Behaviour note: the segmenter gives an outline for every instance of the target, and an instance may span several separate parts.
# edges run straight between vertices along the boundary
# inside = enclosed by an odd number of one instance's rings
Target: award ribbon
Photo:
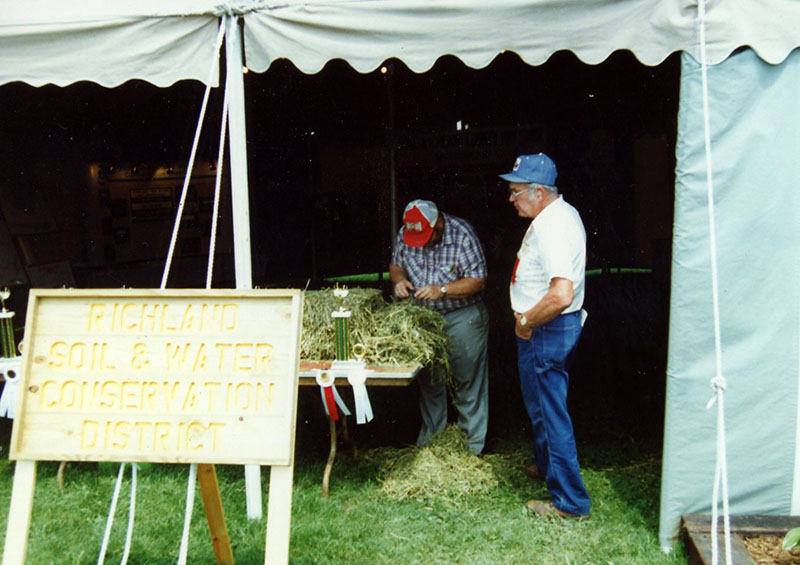
[[[0,417],[6,417],[12,419],[15,417],[16,394],[19,380],[19,373],[21,366],[22,357],[14,358],[0,358],[0,373],[2,373],[5,379],[5,383],[0,398]]]
[[[335,421],[339,420],[339,414],[337,408],[337,404],[346,417],[350,412],[336,389],[334,384],[335,378],[331,372],[324,370],[317,370],[315,375],[316,381],[320,388],[321,398],[326,414],[331,420]]]
[[[10,296],[9,288],[3,288],[0,292],[0,372],[5,380],[0,398],[0,417],[7,417],[13,419],[15,415],[16,395],[21,367],[21,356],[17,356],[14,335],[13,322],[14,312],[6,309],[5,302]]]
[[[354,396],[356,416],[358,425],[369,422],[373,419],[373,414],[365,383],[367,378],[366,372],[363,366],[354,369],[350,371],[347,378],[349,383],[352,387]]]
[[[357,342],[352,348],[356,361],[348,372],[347,379],[353,390],[357,422],[359,424],[370,422],[373,418],[373,413],[366,387],[367,373],[363,359],[366,350],[363,344]]]

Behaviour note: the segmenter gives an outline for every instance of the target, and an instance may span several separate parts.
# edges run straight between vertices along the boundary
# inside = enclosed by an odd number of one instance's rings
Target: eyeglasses
[[[518,191],[516,191],[509,189],[509,196],[511,200],[515,200],[521,196],[524,193],[532,189],[529,187]]]

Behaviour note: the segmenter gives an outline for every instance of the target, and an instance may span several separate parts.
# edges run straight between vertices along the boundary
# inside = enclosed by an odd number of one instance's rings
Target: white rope
[[[122,479],[124,474],[125,463],[121,463],[120,466],[113,494],[101,547],[97,562],[98,565],[103,565],[108,545],[111,529],[113,522],[113,517],[115,513],[120,491]]]
[[[215,192],[212,216],[212,222],[209,247],[209,255],[206,284],[206,289],[210,289],[212,283],[218,216],[222,175],[226,134],[228,111],[228,94],[227,83],[224,92],[222,119],[217,165],[217,171],[215,187]]]
[[[179,204],[165,265],[160,288],[162,289],[166,288],[168,278],[177,238],[180,222],[183,212],[196,154],[211,88],[213,74],[216,68],[215,60],[211,66],[203,99],[191,151]],[[221,21],[218,32],[215,51],[218,56],[224,35],[225,26],[223,21]]]
[[[195,496],[195,489],[197,469],[197,464],[191,464],[187,489],[187,494],[185,510],[185,516],[183,530],[179,552],[178,565],[186,565],[188,550],[189,530]]]
[[[709,113],[705,26],[705,0],[699,0],[698,5],[703,111],[709,229],[712,288],[715,346],[716,375],[711,382],[715,395],[706,408],[717,402],[717,457],[712,502],[712,565],[718,565],[718,501],[720,484],[722,488],[726,565],[732,565],[728,490],[725,432],[724,395],[726,382],[722,374],[721,339],[719,308],[716,237],[715,230],[714,196],[712,168],[710,122]]]
[[[128,524],[125,543],[121,565],[125,565],[128,559],[132,542],[132,537],[135,515],[137,483],[138,465],[137,463],[132,463],[131,487],[130,502],[128,517]]]
[[[227,0],[212,8],[212,13],[218,17],[225,16],[232,17],[238,15],[243,15],[261,9],[270,9],[269,4],[264,0]]]
[[[161,283],[161,290],[166,287],[186,198],[193,168],[199,140],[206,111],[214,72],[217,67],[217,61],[213,61],[209,72],[209,76],[205,90],[184,182]],[[100,552],[97,563],[102,565],[104,562],[111,530],[124,474],[125,463],[121,463],[116,482]],[[132,472],[130,503],[125,545],[121,565],[126,565],[130,552],[135,515],[138,464],[132,463]],[[187,513],[181,545],[181,563],[186,563],[186,550],[188,546],[188,525],[191,519],[191,509],[194,499],[194,486],[196,474],[196,465],[190,466],[190,484],[187,496]],[[215,50],[218,58],[224,35],[225,28],[224,21],[220,21]],[[214,222],[214,234],[216,230],[216,216]],[[227,110],[227,93],[225,105]]]
[[[213,271],[218,215],[224,157],[225,139],[227,125],[228,107],[228,93],[227,84],[224,91],[222,118],[217,164],[217,171],[215,185],[215,191],[209,247],[209,256],[206,281],[206,289],[210,289],[213,277]],[[189,534],[196,490],[197,476],[197,464],[192,463],[190,469],[187,491],[184,522],[178,559],[178,565],[186,565],[188,550]],[[188,180],[187,179],[184,189],[174,230],[174,238],[176,238],[180,222],[180,216]],[[198,127],[195,140],[199,138],[202,120],[202,116]],[[220,34],[224,33],[225,25],[224,19],[220,26]],[[220,38],[218,36],[217,51],[219,51],[220,44]],[[166,274],[161,284],[166,285]],[[208,90],[207,88],[204,105],[208,97]]]

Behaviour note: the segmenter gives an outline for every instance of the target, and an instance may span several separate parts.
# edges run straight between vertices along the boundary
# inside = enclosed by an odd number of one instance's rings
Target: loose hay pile
[[[352,344],[361,343],[367,348],[364,360],[370,365],[409,365],[418,364],[428,367],[432,375],[447,379],[449,375],[449,363],[447,353],[448,340],[443,330],[444,320],[442,316],[428,308],[416,305],[407,300],[391,303],[384,301],[379,290],[371,289],[351,288],[343,302],[344,308],[352,312],[349,323]],[[301,343],[301,358],[311,360],[333,360],[335,356],[335,330],[331,313],[340,307],[331,290],[305,291],[303,323],[303,333]]]
[[[489,461],[471,454],[466,447],[466,439],[462,431],[455,425],[451,424],[433,437],[428,445],[421,448],[411,447],[402,449],[384,448],[373,450],[368,457],[380,465],[382,490],[392,499],[401,500],[406,498],[429,499],[434,498],[440,501],[455,502],[466,496],[490,491],[498,485],[498,480]]]

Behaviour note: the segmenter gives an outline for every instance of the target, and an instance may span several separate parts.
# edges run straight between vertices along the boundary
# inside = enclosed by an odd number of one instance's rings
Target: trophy
[[[15,341],[13,323],[14,312],[7,310],[5,302],[10,296],[9,288],[4,288],[0,293],[0,303],[2,307],[0,311],[0,375],[5,381],[0,399],[0,417],[14,418],[15,413],[16,393],[21,367],[21,357],[17,352]]]
[[[316,375],[317,383],[320,387],[323,402],[326,412],[331,420],[338,420],[337,404],[345,415],[351,415],[337,391],[334,383],[337,377],[345,377],[353,388],[357,420],[359,424],[368,422],[374,419],[366,388],[367,371],[364,359],[366,350],[362,344],[354,344],[351,348],[349,323],[352,312],[344,307],[344,301],[349,292],[346,286],[340,287],[336,285],[333,290],[333,294],[338,303],[338,309],[331,313],[334,322],[335,336],[335,359],[328,370],[317,370]]]

